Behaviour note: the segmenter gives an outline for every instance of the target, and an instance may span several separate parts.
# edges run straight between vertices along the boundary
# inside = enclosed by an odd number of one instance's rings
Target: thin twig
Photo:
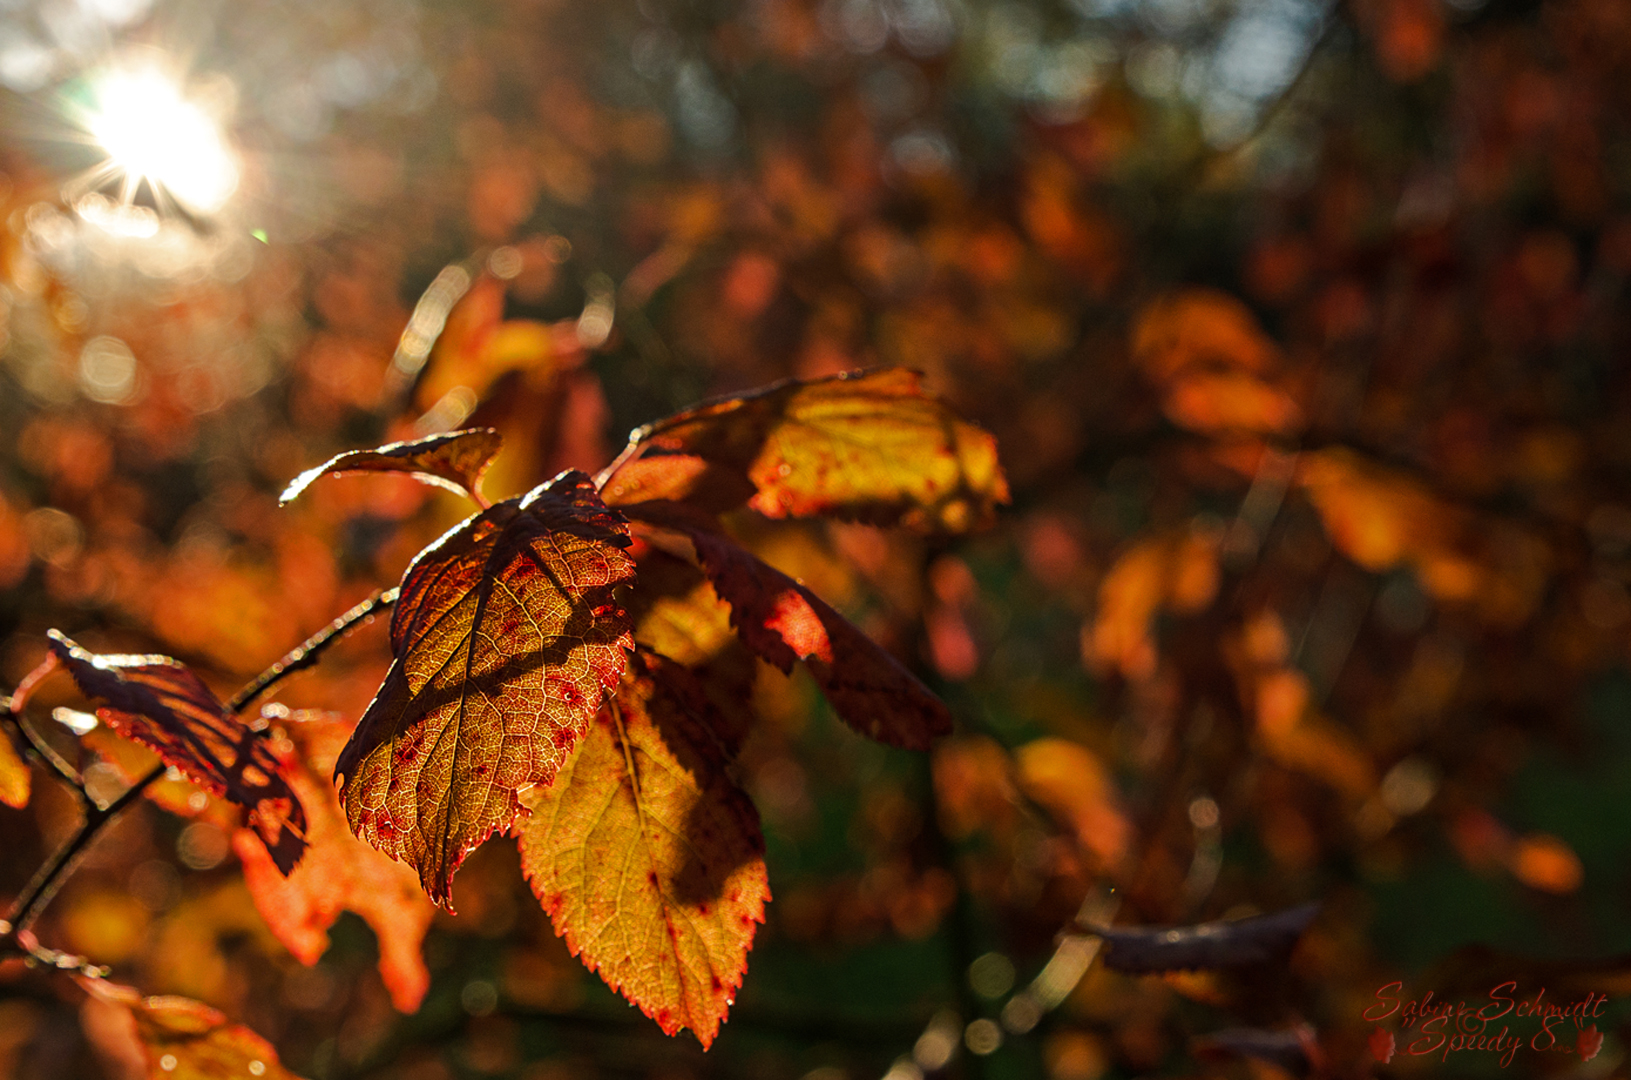
[[[21,711],[7,705],[0,707],[0,716],[9,718],[22,742],[18,747],[19,751],[33,755],[54,771],[68,784],[83,793],[83,779],[78,770],[71,766],[60,753],[31,728]]]
[[[235,695],[228,704],[228,710],[239,713],[258,697],[293,672],[312,666],[327,647],[361,622],[393,605],[399,597],[400,589],[393,588],[376,593],[338,617],[326,627],[292,650]]]
[[[161,762],[135,782],[104,809],[87,802],[86,818],[74,835],[67,840],[38,871],[15,903],[6,921],[11,928],[2,936],[11,939],[28,930],[65,881],[69,872],[87,851],[90,845],[106,826],[166,772],[167,767]]]

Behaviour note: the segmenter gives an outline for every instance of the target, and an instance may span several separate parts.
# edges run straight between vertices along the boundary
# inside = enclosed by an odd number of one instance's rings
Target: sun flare
[[[143,180],[152,188],[156,199],[170,198],[192,213],[211,214],[219,210],[238,187],[238,169],[219,124],[201,106],[185,97],[180,86],[154,67],[110,71],[97,79],[91,89],[92,106],[84,121],[87,131],[108,154],[106,171],[123,179],[122,200],[128,203]]]

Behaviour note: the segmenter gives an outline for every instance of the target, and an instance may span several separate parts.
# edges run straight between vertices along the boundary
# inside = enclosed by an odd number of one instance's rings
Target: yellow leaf
[[[671,1035],[688,1026],[705,1048],[711,1044],[740,986],[754,934],[770,898],[757,811],[725,771],[726,760],[712,729],[712,711],[700,689],[681,665],[641,652],[612,703],[603,709],[552,786],[534,788],[527,796],[529,815],[518,826],[524,874],[572,952]]]

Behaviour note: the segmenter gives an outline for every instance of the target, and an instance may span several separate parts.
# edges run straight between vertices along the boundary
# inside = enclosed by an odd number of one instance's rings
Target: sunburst
[[[87,98],[78,109],[77,123],[107,157],[80,182],[93,191],[117,184],[120,204],[130,205],[145,184],[160,212],[173,204],[192,216],[209,217],[221,211],[238,187],[239,166],[218,119],[200,103],[187,97],[182,84],[155,63],[110,68],[90,79]]]

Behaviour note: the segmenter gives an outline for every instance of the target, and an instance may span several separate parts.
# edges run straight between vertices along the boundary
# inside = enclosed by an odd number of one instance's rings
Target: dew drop
[[[159,1065],[162,1070],[168,1072],[176,1070],[178,1062],[175,1056],[170,1054],[165,1054],[160,1058]]]
[[[252,1076],[263,1076],[266,1070],[266,1066],[261,1060],[251,1060],[248,1064],[248,1070]]]

